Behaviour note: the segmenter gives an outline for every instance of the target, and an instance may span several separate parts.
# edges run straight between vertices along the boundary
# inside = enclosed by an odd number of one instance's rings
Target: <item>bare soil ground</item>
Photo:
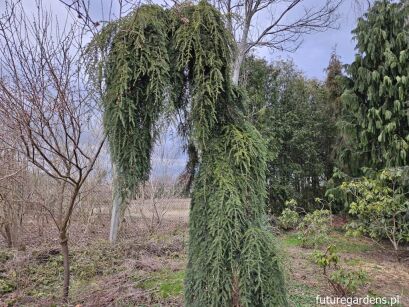
[[[109,227],[109,215],[102,210],[95,217],[83,219],[78,217],[72,221],[70,233],[70,248],[72,276],[69,306],[183,306],[183,282],[186,259],[188,200],[181,201],[173,200],[163,205],[156,204],[160,210],[166,210],[159,222],[154,218],[157,214],[151,210],[152,202],[142,206],[142,212],[133,204],[127,215],[119,242],[113,245],[106,241]],[[0,306],[62,306],[60,298],[62,291],[62,257],[59,251],[57,232],[51,221],[40,226],[38,221],[31,219],[26,223],[22,241],[25,247],[20,249],[7,249],[0,240]],[[341,265],[354,269],[363,269],[368,274],[368,283],[354,296],[400,296],[402,306],[409,306],[409,263],[404,261],[399,263],[391,252],[381,249],[370,240],[346,238],[340,231],[334,231],[331,235],[331,242],[336,243],[341,256]],[[278,242],[287,276],[287,285],[292,306],[316,306],[316,296],[334,296],[333,290],[324,277],[320,269],[312,260],[313,250],[302,248],[296,234],[291,232],[279,234]]]

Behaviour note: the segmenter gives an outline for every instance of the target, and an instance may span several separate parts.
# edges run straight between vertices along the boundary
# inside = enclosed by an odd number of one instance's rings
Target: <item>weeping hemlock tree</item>
[[[232,40],[222,21],[221,16],[213,7],[205,2],[201,2],[197,5],[180,5],[168,11],[154,5],[144,5],[127,17],[106,26],[90,45],[94,67],[104,87],[105,128],[119,179],[116,188],[117,195],[123,198],[129,197],[136,186],[147,178],[150,168],[150,155],[155,137],[155,124],[164,109],[189,110],[189,138],[195,144],[201,163],[195,180],[191,205],[189,251],[185,297],[187,306],[288,306],[283,279],[277,259],[272,234],[268,231],[264,210],[266,195],[266,146],[258,131],[246,120],[242,113],[246,95],[244,91],[232,84],[231,72],[232,56]]]
[[[358,52],[355,57],[355,61],[347,68],[350,76],[348,89],[343,93],[344,113],[348,114],[343,123],[344,130],[348,132],[350,142],[344,149],[341,156],[347,161],[360,161],[359,167],[364,166],[379,170],[385,167],[409,165],[409,123],[408,119],[409,101],[409,31],[408,20],[409,8],[404,6],[405,0],[398,3],[384,0],[377,1],[374,5],[358,22],[357,28],[353,31],[356,39]]]
[[[226,27],[235,39],[233,51],[232,79],[233,84],[237,85],[241,76],[241,70],[245,59],[252,50],[259,47],[273,49],[280,51],[295,51],[300,45],[302,37],[306,34],[325,30],[334,26],[339,16],[337,11],[343,0],[334,0],[318,1],[300,0],[288,0],[284,1],[270,0],[255,1],[251,0],[213,0],[209,2],[222,14]],[[180,181],[184,186],[184,193],[189,194],[191,189],[191,185],[199,164],[197,149],[192,139],[187,137],[185,147],[189,160],[184,171],[180,177]],[[93,33],[101,22],[93,19],[90,13],[92,3],[97,1],[59,0],[81,20],[88,29]],[[119,224],[126,201],[119,193],[114,193],[113,206],[110,234],[111,243],[116,241]],[[141,1],[119,1],[119,16],[137,6]],[[191,128],[190,121],[179,127],[182,133],[187,136]],[[187,115],[186,109],[179,114]],[[191,4],[198,1],[190,1]]]

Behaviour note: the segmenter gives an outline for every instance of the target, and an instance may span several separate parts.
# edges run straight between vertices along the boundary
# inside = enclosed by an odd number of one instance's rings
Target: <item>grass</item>
[[[302,244],[302,243],[301,239],[298,238],[298,234],[296,233],[287,233],[289,234],[284,234],[281,238],[283,244],[288,247],[301,246]]]
[[[9,279],[5,277],[0,276],[0,295],[1,295],[12,292],[16,289],[16,285]]]
[[[0,250],[0,264],[3,263],[4,263],[12,258],[13,256],[11,252],[7,250]]]
[[[334,233],[331,233],[331,237],[333,240],[337,248],[337,251],[341,253],[363,253],[371,251],[375,249],[374,245],[368,242],[368,241],[361,238],[357,238],[347,237],[344,235],[336,232],[332,232]]]
[[[288,284],[288,288],[289,298],[290,302],[292,303],[294,307],[311,307],[316,306],[316,297],[319,292],[316,288],[311,286],[300,283],[293,281],[294,282]]]
[[[28,294],[34,297],[41,298],[46,298],[44,297],[55,299],[59,297],[62,293],[63,271],[63,259],[62,255],[52,255],[48,259],[35,264],[24,268],[23,274],[27,276],[28,288]]]
[[[49,254],[49,250],[42,250],[34,251],[30,262],[18,269],[18,274],[26,277],[22,280],[25,284],[28,295],[37,298],[57,299],[61,297],[63,280],[63,258],[58,249],[54,249],[55,253]],[[120,253],[107,243],[102,244],[98,241],[93,244],[89,245],[87,249],[73,249],[70,251],[71,277],[71,294],[78,292],[86,285],[93,282],[95,277],[111,275],[122,269],[117,259]],[[8,289],[5,283],[0,281],[0,288]]]
[[[358,266],[362,264],[363,263],[364,263],[363,259],[359,258],[350,258],[348,259],[344,259],[345,264],[349,265],[350,266]]]
[[[165,270],[164,271],[156,272],[152,274],[149,278],[137,284],[136,286],[157,293],[160,298],[165,299],[172,297],[177,297],[183,295],[185,271],[184,270],[172,272],[174,271]]]
[[[330,234],[330,238],[329,242],[335,244],[338,252],[343,253],[353,253],[351,254],[360,253],[364,253],[375,249],[374,245],[370,243],[366,240],[359,238],[351,238],[341,234],[337,232],[333,232]],[[303,242],[299,238],[297,233],[292,232],[290,233],[286,233],[281,236],[281,239],[284,245],[288,247],[301,247]],[[325,244],[322,246],[325,247]]]

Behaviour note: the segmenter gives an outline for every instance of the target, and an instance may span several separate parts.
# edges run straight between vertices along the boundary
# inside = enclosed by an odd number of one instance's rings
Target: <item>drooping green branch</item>
[[[143,6],[132,14],[104,31],[97,37],[90,47],[97,47],[102,46],[104,53],[98,55],[102,60],[96,62],[105,87],[102,104],[104,109],[104,126],[109,142],[112,159],[117,168],[118,186],[122,197],[128,197],[138,183],[142,182],[148,178],[150,170],[150,158],[153,145],[157,132],[156,125],[166,102],[169,85],[168,28],[167,16],[164,10],[158,6]]]
[[[179,9],[171,11],[175,21],[174,32],[172,36],[175,65],[179,71],[186,74],[190,87],[192,102],[191,108],[192,134],[200,150],[205,148],[213,129],[221,121],[220,114],[227,108],[231,93],[231,81],[230,81],[232,38],[225,28],[219,12],[205,2],[201,2],[196,6],[183,6]]]
[[[287,306],[283,278],[281,274],[271,233],[267,230],[264,209],[266,194],[265,176],[266,168],[266,147],[260,135],[252,125],[243,121],[224,126],[220,134],[214,138],[204,154],[202,162],[193,193],[190,222],[189,259],[187,274],[186,302],[190,306],[232,306],[239,302],[241,306]]]

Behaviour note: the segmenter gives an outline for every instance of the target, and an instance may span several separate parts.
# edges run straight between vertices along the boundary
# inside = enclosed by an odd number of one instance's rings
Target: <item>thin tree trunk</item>
[[[232,83],[235,85],[238,85],[239,81],[240,73],[242,64],[244,59],[244,55],[240,49],[236,58],[233,65],[232,79]]]
[[[237,49],[235,59],[233,65],[232,78],[232,82],[234,85],[238,85],[240,76],[241,68],[242,65],[246,54],[248,50],[248,39],[249,31],[250,27],[251,17],[246,17],[246,19],[243,30],[242,34],[241,41],[237,43]]]
[[[60,238],[61,250],[63,257],[64,278],[63,291],[63,299],[64,303],[68,302],[69,291],[70,283],[70,268],[69,259],[68,238],[67,231],[69,223],[75,204],[77,198],[82,185],[82,181],[76,185],[70,200],[69,204],[68,209],[65,214],[62,224],[60,224]]]
[[[111,221],[109,237],[109,242],[113,243],[117,241],[120,225],[125,208],[124,209],[126,199],[121,195],[119,184],[117,169],[115,164],[113,162],[112,166],[113,174],[113,192],[112,190],[113,198],[113,202],[111,216]]]
[[[116,242],[118,236],[118,232],[120,224],[122,212],[122,205],[123,201],[121,196],[119,192],[115,191],[115,189],[114,188],[113,197],[113,204],[111,216],[111,221],[109,237],[110,242],[112,243]]]
[[[70,268],[69,259],[68,240],[66,230],[62,230],[60,233],[60,239],[61,249],[63,257],[64,276],[63,293],[63,300],[64,302],[68,302],[69,289],[70,285]]]

